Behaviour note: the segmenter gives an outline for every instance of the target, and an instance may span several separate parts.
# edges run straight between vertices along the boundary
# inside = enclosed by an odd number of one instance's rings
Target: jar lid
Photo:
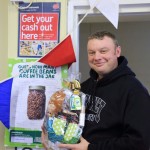
[[[29,89],[34,90],[45,90],[45,86],[41,86],[37,85],[39,86],[29,86]]]

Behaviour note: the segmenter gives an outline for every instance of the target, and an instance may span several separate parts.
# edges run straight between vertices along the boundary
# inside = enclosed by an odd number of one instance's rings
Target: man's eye
[[[99,52],[103,54],[107,52],[107,50],[102,50]]]
[[[101,53],[105,53],[107,51],[102,50],[104,51],[101,51]]]
[[[94,52],[90,51],[92,52],[88,52],[89,55],[94,55]]]

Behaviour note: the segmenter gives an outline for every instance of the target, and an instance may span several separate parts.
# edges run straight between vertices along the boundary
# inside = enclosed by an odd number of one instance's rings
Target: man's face
[[[107,74],[113,70],[118,66],[118,63],[117,58],[120,56],[121,52],[121,48],[119,47],[120,46],[116,47],[113,40],[109,37],[106,36],[102,39],[93,39],[89,40],[87,44],[88,60],[90,67],[98,73],[100,78],[101,78],[106,74]]]

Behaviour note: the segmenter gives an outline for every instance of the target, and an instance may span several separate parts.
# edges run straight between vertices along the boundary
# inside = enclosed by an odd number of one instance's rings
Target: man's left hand
[[[89,142],[87,141],[82,137],[80,139],[80,143],[76,144],[59,144],[58,146],[61,148],[66,148],[72,150],[88,150],[88,148]]]

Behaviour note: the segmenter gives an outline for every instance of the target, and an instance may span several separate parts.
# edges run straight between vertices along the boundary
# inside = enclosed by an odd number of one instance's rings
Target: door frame
[[[74,62],[70,68],[71,72],[79,72],[79,23],[79,19],[81,19],[81,15],[83,16],[90,10],[89,1],[87,0],[68,0],[68,33],[71,34],[72,39],[75,52],[76,58],[76,62],[75,64]],[[141,3],[141,0],[120,0],[119,3],[119,15],[122,14],[122,15],[124,14],[128,16],[133,15],[131,16],[143,15],[147,14],[148,15],[146,16],[150,18],[150,0],[143,0]],[[94,9],[87,14],[91,15],[89,14],[96,15],[103,15],[97,10]],[[99,22],[101,22],[100,20]],[[84,23],[84,20],[83,21]]]

